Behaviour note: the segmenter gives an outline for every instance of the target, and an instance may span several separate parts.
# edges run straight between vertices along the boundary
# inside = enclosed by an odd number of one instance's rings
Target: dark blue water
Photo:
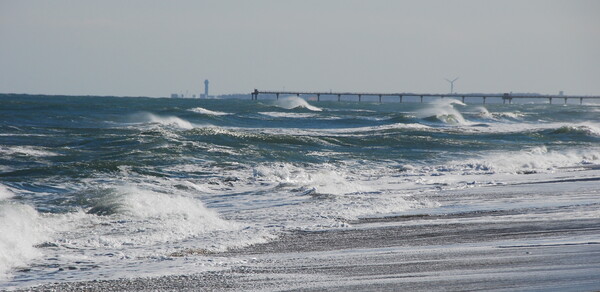
[[[600,162],[600,106],[596,105],[492,104],[465,104],[447,99],[428,103],[307,102],[295,97],[266,101],[0,95],[0,272],[7,281],[57,279],[56,271],[69,267],[81,272],[77,279],[97,276],[94,271],[112,269],[127,274],[127,267],[170,258],[173,253],[191,248],[214,251],[270,240],[285,230],[343,228],[356,218],[443,208],[436,200],[422,198],[419,192],[433,192],[442,185],[447,188],[483,185],[510,175],[523,174],[548,175],[568,169],[588,169]],[[161,266],[157,264],[156,273],[161,274]]]

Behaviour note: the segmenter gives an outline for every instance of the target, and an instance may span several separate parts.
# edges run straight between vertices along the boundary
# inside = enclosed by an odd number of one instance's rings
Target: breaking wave
[[[372,189],[357,182],[352,181],[344,177],[344,175],[334,170],[327,169],[327,168],[311,171],[307,171],[306,169],[288,164],[280,164],[278,165],[265,165],[259,166],[254,169],[254,177],[259,180],[264,180],[272,182],[276,182],[284,186],[301,187],[315,192],[319,194],[341,195],[345,194],[367,192],[372,190]]]
[[[180,129],[189,130],[195,128],[193,124],[187,121],[177,117],[173,116],[161,116],[150,113],[140,113],[132,116],[132,121],[140,123],[145,123],[156,124],[164,126],[175,127]]]
[[[600,127],[590,124],[581,124],[579,125],[566,125],[559,128],[550,132],[553,134],[566,134],[583,135],[593,137],[600,137]]]
[[[452,99],[440,99],[429,104],[427,108],[422,109],[416,113],[417,117],[422,118],[429,121],[439,121],[446,124],[457,125],[465,125],[469,123],[463,116],[453,105],[458,105],[465,106],[465,104],[460,101]]]
[[[206,115],[218,116],[229,115],[229,113],[222,112],[209,110],[201,107],[198,107],[190,109],[190,111]]]
[[[49,238],[50,230],[46,228],[42,225],[43,220],[38,212],[32,207],[27,205],[4,203],[0,202],[0,280],[9,276],[10,270],[16,267],[26,266],[34,259],[41,256],[41,252],[34,246],[41,243]]]
[[[307,101],[299,97],[291,96],[290,97],[280,98],[279,100],[275,101],[274,105],[282,108],[289,109],[304,108],[313,111],[322,111],[322,109],[318,107],[310,105]]]
[[[108,195],[100,198],[88,212],[95,215],[105,215],[128,220],[128,224],[112,226],[111,231],[96,239],[86,241],[94,246],[110,246],[117,247],[132,244],[149,244],[180,240],[197,236],[207,232],[218,230],[230,230],[240,227],[235,223],[221,219],[216,212],[206,208],[200,200],[185,196],[168,194],[142,189],[134,186],[127,185],[118,187]],[[130,236],[133,232],[137,236]]]
[[[594,164],[600,164],[600,150],[596,149],[585,150],[555,151],[549,150],[545,147],[541,146],[517,152],[499,152],[490,154],[479,159],[470,159],[462,162],[456,161],[448,163],[448,166],[438,167],[438,171],[471,171],[489,173],[494,173],[498,172],[505,173],[531,173],[552,171],[559,168],[583,166]]]

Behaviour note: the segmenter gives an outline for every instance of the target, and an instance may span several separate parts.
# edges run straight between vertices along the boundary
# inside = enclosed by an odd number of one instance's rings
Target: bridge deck
[[[257,100],[259,94],[268,95],[275,95],[277,99],[281,96],[287,96],[291,95],[302,96],[316,96],[319,101],[321,96],[337,96],[339,102],[342,96],[357,96],[360,102],[363,96],[379,97],[379,102],[381,102],[383,97],[398,97],[402,103],[403,97],[420,97],[422,103],[423,101],[423,97],[437,97],[441,98],[450,97],[461,98],[464,103],[465,97],[474,97],[483,98],[484,104],[487,98],[502,98],[504,103],[508,102],[511,103],[513,99],[533,98],[542,99],[548,99],[551,104],[553,99],[564,99],[565,104],[568,99],[579,99],[581,104],[584,99],[600,99],[600,96],[566,95],[534,95],[512,94],[507,93],[501,94],[466,93],[451,93],[447,94],[427,93],[413,93],[409,92],[395,93],[381,93],[359,92],[322,92],[316,91],[312,92],[306,91],[260,91],[255,89],[252,93],[252,100]]]

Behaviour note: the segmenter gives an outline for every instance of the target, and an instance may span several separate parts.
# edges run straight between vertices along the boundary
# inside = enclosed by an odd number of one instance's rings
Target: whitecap
[[[279,100],[275,101],[274,105],[280,107],[287,109],[304,108],[305,108],[312,111],[322,111],[322,109],[318,107],[310,105],[306,100],[299,97],[294,96],[290,96],[288,97],[280,98]]]
[[[305,113],[282,112],[281,112],[260,112],[259,114],[272,117],[279,118],[310,118],[318,116],[317,114]]]
[[[49,239],[49,230],[42,225],[43,220],[36,210],[31,206],[20,204],[0,204],[0,279],[9,277],[11,270],[16,267],[25,266],[37,257],[41,256],[41,252],[34,246]]]
[[[175,116],[161,116],[150,113],[139,113],[132,116],[132,118],[135,122],[159,124],[159,125],[175,127],[187,130],[195,128],[193,124],[185,120]]]
[[[260,180],[264,180],[294,187],[302,187],[308,189],[313,189],[317,193],[322,194],[339,195],[372,191],[372,189],[359,183],[347,179],[339,172],[325,168],[314,171],[308,171],[303,168],[285,163],[277,165],[262,165],[254,168],[254,177]]]
[[[206,115],[220,116],[224,115],[228,115],[231,113],[228,113],[216,111],[209,110],[201,107],[196,107],[188,110],[190,111]]]
[[[237,223],[221,219],[216,211],[206,208],[199,199],[180,195],[168,194],[145,189],[130,185],[123,185],[115,188],[112,193],[102,198],[97,203],[90,211],[111,216],[127,220],[127,224],[114,226],[100,237],[90,238],[80,243],[87,245],[116,247],[133,244],[140,245],[177,241],[197,236],[208,232],[220,230],[232,230],[240,228]],[[135,237],[130,236],[133,232],[137,233]]]
[[[420,118],[435,118],[440,121],[447,124],[452,124],[465,125],[469,123],[462,115],[453,105],[458,105],[465,106],[465,104],[460,101],[452,99],[440,99],[428,104],[427,108],[422,109],[416,113],[416,116]]]
[[[463,171],[467,170],[477,172],[525,173],[536,172],[550,172],[559,168],[579,166],[590,164],[600,164],[600,150],[596,149],[578,150],[550,150],[543,146],[539,146],[516,152],[494,152],[477,159],[469,159],[465,161],[456,161],[448,163],[444,168],[438,167],[437,170],[452,171]]]

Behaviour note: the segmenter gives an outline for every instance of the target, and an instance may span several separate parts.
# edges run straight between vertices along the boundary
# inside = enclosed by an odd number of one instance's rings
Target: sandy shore
[[[424,216],[409,216],[361,220],[353,223],[354,228],[316,232],[292,232],[272,242],[218,254],[227,257],[247,258],[247,263],[224,271],[172,276],[49,284],[31,288],[24,291],[257,291],[303,290],[308,291],[374,291],[430,291],[434,290],[457,291],[491,290],[564,291],[600,291],[600,242],[595,240],[600,232],[600,219],[539,221],[531,222],[478,223],[472,219],[483,216],[509,216],[498,212],[484,213],[479,212],[450,215]]]

